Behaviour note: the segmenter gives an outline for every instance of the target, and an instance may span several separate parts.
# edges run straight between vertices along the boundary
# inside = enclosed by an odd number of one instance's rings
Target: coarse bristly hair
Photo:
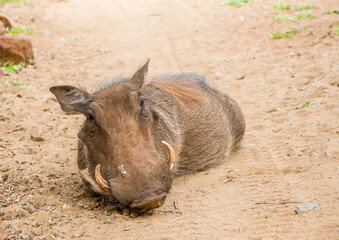
[[[212,166],[219,164],[224,161],[234,147],[239,143],[243,136],[245,129],[245,120],[238,104],[229,96],[209,86],[205,77],[190,73],[184,73],[182,74],[166,74],[154,77],[143,89],[144,95],[154,103],[154,107],[160,112],[160,128],[164,131],[174,144],[177,151],[178,159],[178,163],[176,167],[175,175],[180,175],[187,174],[206,169]]]

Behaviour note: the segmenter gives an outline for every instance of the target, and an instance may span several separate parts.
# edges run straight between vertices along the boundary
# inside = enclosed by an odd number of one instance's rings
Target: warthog
[[[115,198],[121,205],[130,210],[135,214],[143,213],[162,205],[171,187],[172,177],[192,173],[209,168],[224,161],[231,151],[242,138],[245,130],[245,122],[243,114],[238,105],[230,96],[208,85],[204,77],[189,73],[171,75],[167,74],[154,77],[148,84],[144,83],[149,61],[130,78],[124,78],[116,79],[101,89],[91,94],[82,89],[67,85],[51,87],[50,91],[55,95],[60,104],[63,111],[68,112],[75,111],[83,114],[87,117],[78,135],[78,166],[82,178],[95,192]]]

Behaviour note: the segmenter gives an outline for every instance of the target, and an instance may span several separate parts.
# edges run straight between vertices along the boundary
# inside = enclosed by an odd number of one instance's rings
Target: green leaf
[[[309,4],[305,5],[297,5],[296,8],[297,11],[311,9],[315,8],[314,7],[312,4]]]
[[[339,14],[339,9],[334,9],[328,8],[325,12],[328,14]]]
[[[8,76],[9,75],[13,72],[16,72],[17,73],[25,67],[25,64],[21,62],[20,63],[16,65],[12,62],[10,61],[5,62],[2,66],[0,66],[4,72],[4,74]]]
[[[35,3],[31,1],[27,0],[24,0],[24,4],[27,6],[35,6]]]
[[[252,2],[252,0],[227,0],[220,3],[221,7],[222,6],[228,5],[236,7],[239,7],[253,3]]]
[[[21,83],[16,80],[15,81],[10,83],[14,86],[23,86],[24,84],[25,83]]]
[[[290,9],[291,4],[289,2],[288,4],[282,3],[275,3],[273,6],[274,9],[279,10],[285,10]]]
[[[296,16],[292,17],[291,17],[287,15],[277,15],[272,17],[273,19],[278,21],[280,22],[287,21],[291,21],[306,20],[310,20],[316,18],[315,14],[314,16],[311,10],[307,12],[301,12],[296,14]]]
[[[29,59],[28,61],[28,65],[33,65],[37,62],[33,59]]]
[[[19,26],[13,27],[10,29],[7,28],[6,31],[6,33],[10,35],[19,34],[25,33],[29,35],[33,35],[32,34],[35,29],[32,27],[25,25],[21,25],[23,26]]]
[[[22,1],[20,0],[0,0],[0,4],[9,3],[14,3]]]
[[[269,35],[269,37],[270,37],[274,39],[277,39],[285,37],[289,37],[293,34],[297,33],[298,30],[297,27],[293,26],[289,28],[284,30],[285,31],[273,33],[272,31]]]
[[[322,105],[327,103],[325,102],[305,102],[305,104],[303,104],[301,108],[305,108],[313,105]]]

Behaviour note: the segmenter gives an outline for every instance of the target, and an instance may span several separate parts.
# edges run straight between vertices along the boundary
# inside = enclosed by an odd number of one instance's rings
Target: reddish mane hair
[[[202,103],[205,101],[203,97],[203,93],[200,88],[199,88],[193,84],[182,84],[184,83],[178,81],[174,81],[170,83],[166,83],[158,81],[153,81],[149,83],[152,84],[150,85],[156,86],[170,94],[171,96],[185,111],[188,110],[184,102],[186,100],[191,100]]]

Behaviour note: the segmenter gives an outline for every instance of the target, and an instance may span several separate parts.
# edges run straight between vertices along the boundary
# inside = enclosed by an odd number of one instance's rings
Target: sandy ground
[[[276,13],[267,1],[257,0],[251,5],[238,8],[218,5],[218,1],[158,0],[131,1],[101,0],[37,0],[34,7],[21,4],[0,5],[0,11],[10,16],[19,24],[29,24],[37,29],[31,37],[36,57],[36,66],[25,68],[21,73],[1,78],[0,95],[0,239],[208,239],[339,239],[339,204],[338,197],[339,177],[339,37],[332,34],[335,24],[339,22],[339,15],[323,13],[328,7],[339,8],[338,0],[309,1],[293,1],[294,4],[315,4],[316,19],[280,23],[271,19]],[[232,95],[241,105],[247,119],[247,131],[240,148],[222,165],[200,173],[175,179],[165,204],[151,214],[134,219],[122,215],[111,205],[100,198],[81,194],[81,183],[76,164],[77,132],[84,118],[79,115],[64,115],[48,88],[60,84],[77,84],[91,90],[102,80],[111,76],[130,76],[147,58],[151,59],[149,75],[187,71],[203,74],[216,86]],[[310,27],[289,38],[269,39],[268,34],[292,26],[301,28],[306,25]],[[296,206],[312,201],[319,203],[318,207],[306,213],[296,214]],[[305,102],[325,103],[301,108]],[[44,138],[42,142],[31,141],[31,136]],[[13,81],[22,82],[24,86],[12,86]],[[294,15],[295,11],[289,10],[287,14]],[[174,200],[178,208],[174,208]]]

